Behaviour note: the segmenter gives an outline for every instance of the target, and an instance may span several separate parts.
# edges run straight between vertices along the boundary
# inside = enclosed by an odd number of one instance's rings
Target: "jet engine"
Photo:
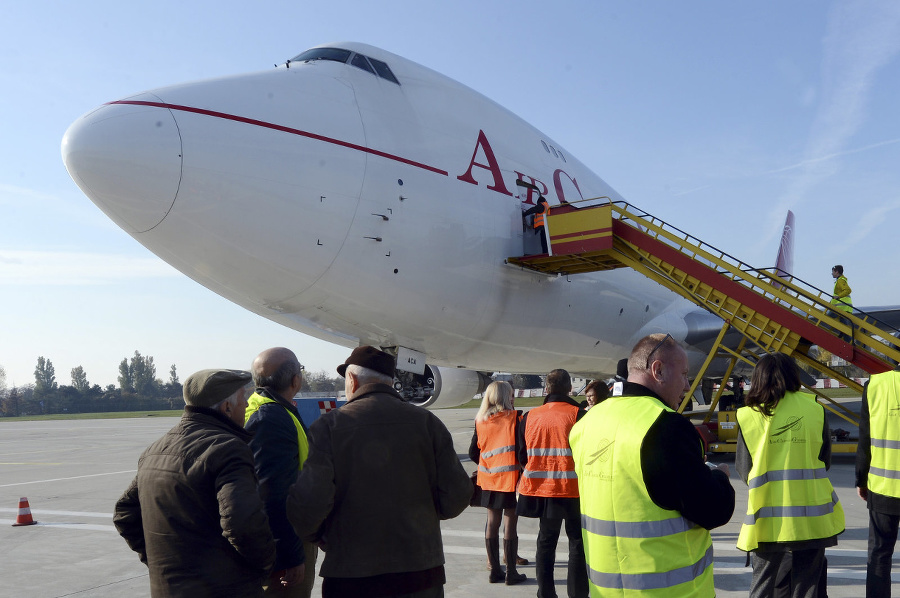
[[[474,370],[447,368],[440,369],[436,366],[426,366],[424,375],[397,370],[394,385],[395,389],[412,404],[430,409],[454,407],[471,401],[475,395],[483,392],[491,380],[488,375]]]

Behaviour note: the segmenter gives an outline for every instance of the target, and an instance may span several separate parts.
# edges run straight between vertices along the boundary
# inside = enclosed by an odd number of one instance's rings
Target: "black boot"
[[[522,582],[526,580],[526,574],[516,572],[518,537],[510,539],[504,539],[504,551],[507,563],[507,569],[505,579],[505,585],[514,585]]]
[[[505,575],[499,561],[499,540],[498,536],[493,538],[485,538],[486,547],[488,556],[488,560],[491,568],[489,576],[489,583],[496,583],[504,581]]]

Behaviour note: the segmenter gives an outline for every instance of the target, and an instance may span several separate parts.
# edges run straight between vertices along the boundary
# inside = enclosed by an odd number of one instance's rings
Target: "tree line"
[[[0,417],[71,413],[89,413],[180,409],[184,406],[182,388],[176,365],[171,364],[166,382],[157,376],[156,365],[152,356],[145,356],[136,350],[131,358],[123,358],[118,367],[118,385],[110,384],[104,388],[97,384],[91,384],[83,367],[79,365],[70,370],[70,385],[59,384],[52,361],[42,356],[38,356],[34,374],[34,383],[7,388],[5,370],[0,365]],[[302,391],[323,392],[344,389],[344,378],[320,371],[304,373]]]

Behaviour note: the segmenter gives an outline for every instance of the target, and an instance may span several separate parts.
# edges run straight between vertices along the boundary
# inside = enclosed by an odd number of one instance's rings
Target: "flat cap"
[[[361,346],[354,349],[351,354],[343,364],[337,367],[337,372],[340,376],[344,377],[348,365],[356,365],[393,377],[395,372],[395,361],[393,356],[371,346]]]
[[[183,386],[183,394],[184,400],[187,405],[202,407],[211,407],[234,394],[237,390],[247,385],[252,378],[249,372],[238,370],[205,369],[197,372],[188,377]]]

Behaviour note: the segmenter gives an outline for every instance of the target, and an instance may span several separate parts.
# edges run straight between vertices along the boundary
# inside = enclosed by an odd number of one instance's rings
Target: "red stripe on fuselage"
[[[448,177],[448,172],[441,169],[374,149],[305,131],[263,121],[215,111],[180,105],[175,105],[159,102],[122,100],[108,103],[113,104],[133,105],[157,107],[193,113],[228,120],[234,121],[297,135],[367,153],[436,173]]]

